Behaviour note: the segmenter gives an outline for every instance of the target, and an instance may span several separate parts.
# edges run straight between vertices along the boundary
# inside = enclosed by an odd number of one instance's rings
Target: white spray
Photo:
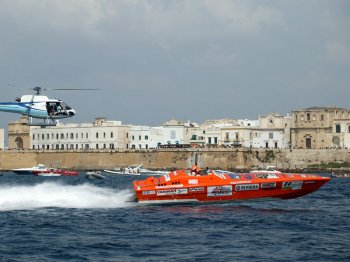
[[[130,206],[134,204],[129,202],[133,196],[133,192],[130,190],[116,190],[109,188],[98,187],[91,184],[71,185],[49,182],[45,182],[40,184],[20,186],[4,185],[0,186],[0,211],[19,210],[25,210],[49,207],[70,208],[120,208]]]

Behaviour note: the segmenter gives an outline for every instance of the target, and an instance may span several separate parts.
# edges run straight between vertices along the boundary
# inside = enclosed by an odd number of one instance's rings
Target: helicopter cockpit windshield
[[[69,106],[63,102],[47,102],[47,109],[49,116],[54,117],[58,117],[66,115],[75,115],[75,113],[73,109]]]

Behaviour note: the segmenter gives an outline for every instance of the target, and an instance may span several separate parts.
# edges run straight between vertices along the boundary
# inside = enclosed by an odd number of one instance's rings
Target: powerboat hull
[[[49,169],[51,170],[41,171],[32,171],[33,175],[44,176],[78,176],[79,174],[78,172],[74,171],[55,169]]]
[[[49,169],[45,166],[41,164],[37,165],[39,166],[34,166],[30,168],[22,168],[12,169],[11,171],[18,175],[33,175],[33,172],[42,171],[48,171]]]
[[[91,180],[98,179],[105,179],[106,177],[102,175],[100,171],[95,171],[97,172],[87,172],[86,174],[86,178]]]
[[[259,174],[249,173],[245,174],[221,173],[215,174],[214,172],[204,176],[191,176],[181,169],[158,178],[156,177],[150,177],[141,181],[133,181],[133,185],[136,195],[137,201],[141,203],[168,203],[191,202],[235,201],[245,200],[268,199],[274,198],[281,199],[287,199],[294,198],[306,195],[318,189],[330,180],[330,178],[304,174],[278,174],[274,173],[270,174]]]
[[[104,172],[112,174],[121,175],[128,175],[139,176],[142,174],[138,173],[132,173],[123,171],[113,170],[103,170]]]

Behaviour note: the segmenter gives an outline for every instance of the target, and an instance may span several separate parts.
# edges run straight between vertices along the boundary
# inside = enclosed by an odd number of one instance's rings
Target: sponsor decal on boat
[[[269,183],[261,183],[261,188],[264,189],[269,189],[276,188],[276,182],[271,182]]]
[[[230,185],[227,185],[223,186],[213,186],[207,187],[207,193],[208,197],[223,196],[231,196],[232,194],[232,186]]]
[[[236,185],[235,188],[236,191],[243,191],[258,190],[259,188],[259,184],[247,184],[243,185]]]
[[[142,195],[150,195],[155,194],[155,191],[154,190],[150,190],[148,191],[144,191],[143,190]]]
[[[157,190],[157,196],[172,195],[184,194],[188,194],[188,189],[184,188],[180,189],[169,189],[161,190]]]
[[[250,179],[249,180],[253,179],[253,176],[249,174],[248,175],[244,175],[245,180],[246,179]]]
[[[198,179],[191,179],[187,182],[190,184],[198,184]]]
[[[166,182],[170,181],[170,177],[169,174],[165,174],[164,177]]]
[[[234,185],[237,184],[248,184],[252,182],[250,181],[236,181],[235,182],[231,182],[229,183]]]
[[[282,189],[283,189],[300,190],[302,187],[303,181],[290,181],[286,182],[283,182],[282,185]]]
[[[194,188],[190,188],[189,191],[192,192],[199,192],[204,191],[204,187],[196,187]]]

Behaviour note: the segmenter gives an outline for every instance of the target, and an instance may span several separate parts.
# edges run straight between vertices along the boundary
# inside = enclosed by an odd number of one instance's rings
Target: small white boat
[[[41,172],[50,170],[45,166],[46,165],[41,164],[37,165],[39,166],[34,166],[30,168],[24,168],[12,169],[11,171],[19,175],[32,175],[34,171],[35,173],[36,171]]]
[[[113,174],[124,175],[132,175],[136,176],[143,175],[164,175],[170,173],[166,171],[160,171],[154,170],[156,171],[145,169],[144,169],[142,165],[132,165],[125,168],[116,168],[112,170],[104,170],[104,172]]]
[[[86,178],[91,180],[94,179],[105,179],[106,177],[102,175],[100,171],[94,171],[90,172],[87,172],[86,174]]]

